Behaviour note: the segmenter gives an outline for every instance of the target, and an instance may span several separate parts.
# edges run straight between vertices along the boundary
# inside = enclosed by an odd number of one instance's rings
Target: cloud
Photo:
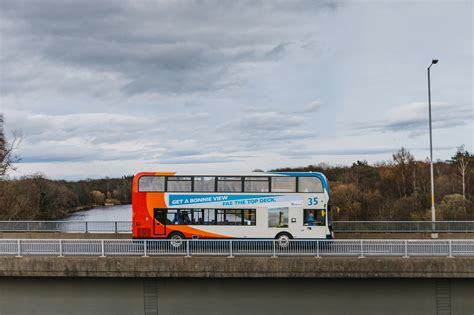
[[[333,149],[323,149],[313,150],[315,149],[302,148],[296,151],[289,150],[280,154],[290,156],[294,158],[309,157],[316,157],[321,155],[326,156],[358,156],[377,155],[391,153],[395,152],[398,148],[390,147],[369,147],[367,148],[355,148]]]
[[[229,136],[240,150],[260,151],[271,152],[289,142],[297,143],[315,134],[303,128],[308,122],[306,118],[300,115],[285,112],[267,111],[259,111],[255,110],[230,121],[229,123],[223,126],[228,132]]]
[[[281,43],[275,46],[275,47],[265,54],[266,57],[273,58],[277,58],[285,52],[286,48],[289,44],[287,43]]]
[[[20,152],[24,163],[37,162],[78,161],[86,161],[136,159],[143,159],[160,156],[176,138],[169,136],[167,141],[160,141],[160,136],[164,138],[176,128],[171,129],[172,122],[152,117],[148,117],[103,113],[86,113],[61,115],[36,114],[26,111],[7,111],[9,126],[20,126],[24,134],[24,141]],[[204,120],[208,115],[199,113],[194,116]],[[191,119],[184,113],[183,122]]]
[[[201,1],[197,2],[177,1],[172,2],[100,1],[85,0],[80,2],[72,1],[44,0],[40,5],[30,2],[2,0],[1,22],[4,27],[2,33],[6,54],[2,54],[2,63],[13,65],[3,75],[8,83],[0,89],[3,94],[25,91],[25,80],[29,90],[40,89],[45,73],[49,76],[62,70],[67,74],[75,71],[106,75],[122,87],[120,91],[125,94],[158,93],[191,93],[203,91],[214,91],[240,84],[238,79],[232,75],[232,69],[241,65],[275,61],[286,53],[290,39],[294,39],[300,25],[281,27],[282,24],[298,18],[302,20],[313,18],[315,13],[336,9],[338,3],[330,0],[310,1],[276,1],[271,3],[247,1]],[[74,74],[73,81],[80,74]]]
[[[355,123],[353,129],[363,132],[408,132],[411,138],[428,132],[428,120],[429,122],[428,104],[421,102],[414,102],[397,106],[386,114],[382,119],[371,121]],[[433,128],[442,129],[447,129],[470,124],[474,118],[474,114],[471,109],[460,106],[456,106],[446,103],[436,102],[432,102],[432,124]]]
[[[237,126],[243,129],[253,131],[257,130],[266,131],[271,131],[280,130],[293,127],[293,126],[301,124],[304,120],[304,117],[279,112],[271,111],[266,112],[262,112],[250,113],[249,115],[245,116],[237,121]]]
[[[26,140],[31,142],[52,141],[66,141],[72,138],[77,137],[100,143],[108,143],[107,139],[111,139],[111,143],[115,143],[114,135],[119,136],[123,139],[128,139],[139,136],[142,133],[146,132],[144,129],[151,127],[156,131],[160,123],[159,119],[118,114],[104,113],[84,113],[60,115],[38,114],[32,113],[28,111],[7,111],[8,123],[12,126],[20,126],[24,132]]]
[[[84,162],[93,161],[136,160],[149,160],[165,164],[204,163],[207,158],[210,163],[214,162],[218,163],[238,161],[249,154],[242,155],[241,150],[234,142],[228,142],[227,135],[231,130],[225,130],[221,133],[222,137],[216,139],[220,127],[212,124],[203,124],[197,127],[193,124],[197,119],[203,123],[208,121],[212,116],[207,113],[192,113],[186,112],[180,113],[179,123],[172,120],[161,118],[103,113],[86,113],[61,115],[37,114],[26,111],[10,111],[5,112],[9,126],[20,126],[24,132],[24,141],[19,153],[23,157],[22,163]],[[201,139],[195,137],[195,132],[199,132]]]
[[[317,111],[321,106],[321,102],[316,100],[308,104],[303,108],[302,112],[307,113],[309,113]]]
[[[184,157],[180,157],[168,159],[158,159],[157,162],[161,164],[205,164],[224,163],[228,163],[241,161],[241,159],[233,158],[235,157],[223,156],[219,157],[202,155],[203,156]]]

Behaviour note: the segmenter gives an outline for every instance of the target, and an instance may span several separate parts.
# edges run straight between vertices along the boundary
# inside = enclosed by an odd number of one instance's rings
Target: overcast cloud
[[[433,57],[441,60],[432,69],[432,91],[435,158],[447,159],[461,143],[473,152],[473,80],[472,3],[468,1],[214,1],[131,1],[54,0],[32,1],[0,0],[0,112],[4,113],[8,131],[20,129],[25,137],[19,152],[23,158],[16,175],[42,172],[54,178],[79,178],[123,175],[145,170],[210,171],[245,171],[321,163],[344,164],[363,159],[377,161],[389,159],[392,152],[404,145],[420,159],[426,158],[428,139],[426,69]]]

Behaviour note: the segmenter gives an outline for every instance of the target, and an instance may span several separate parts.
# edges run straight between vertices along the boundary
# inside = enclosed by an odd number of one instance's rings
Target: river
[[[68,221],[131,221],[131,204],[121,205],[101,207],[91,209],[77,212],[72,215],[65,220]]]

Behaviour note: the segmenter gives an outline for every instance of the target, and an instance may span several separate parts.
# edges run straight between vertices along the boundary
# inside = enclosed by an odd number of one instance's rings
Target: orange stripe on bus
[[[195,236],[207,238],[231,238],[231,237],[223,235],[204,231],[199,229],[184,225],[168,225],[166,226],[167,232],[167,234],[171,233],[171,232],[167,230],[176,231],[183,233],[186,238],[190,238],[193,236]]]

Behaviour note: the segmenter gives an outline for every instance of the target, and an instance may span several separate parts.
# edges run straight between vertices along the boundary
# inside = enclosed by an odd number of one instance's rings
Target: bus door
[[[154,235],[166,235],[166,226],[167,210],[165,209],[154,209]]]

